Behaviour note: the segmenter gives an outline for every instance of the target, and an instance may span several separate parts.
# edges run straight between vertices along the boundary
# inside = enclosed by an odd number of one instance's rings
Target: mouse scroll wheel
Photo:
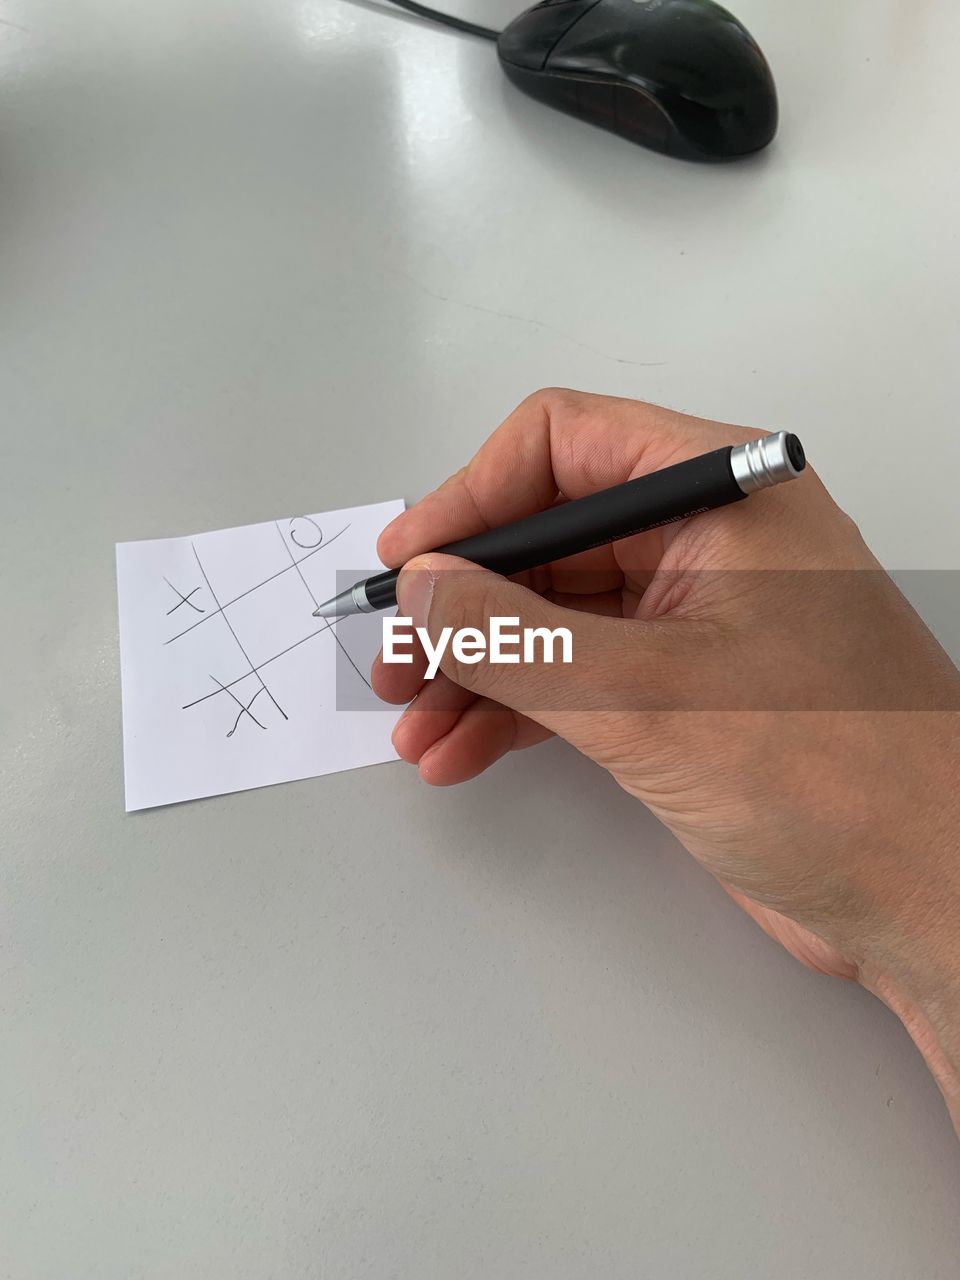
[[[499,56],[503,63],[538,72],[543,69],[551,52],[572,26],[602,0],[543,0],[540,3],[522,13],[501,32],[497,42]]]

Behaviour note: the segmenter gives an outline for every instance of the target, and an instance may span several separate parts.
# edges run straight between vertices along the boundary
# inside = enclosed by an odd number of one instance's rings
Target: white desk
[[[6,0],[0,12],[0,251],[2,258],[2,823],[0,1047],[0,1273],[10,1280],[294,1280],[812,1280],[932,1280],[956,1275],[960,1250],[960,1152],[933,1084],[899,1024],[862,991],[808,975],[757,932],[641,809],[586,763],[558,745],[523,755],[468,787],[432,793],[402,764],[125,817],[123,812],[113,544],[422,491],[456,468],[524,393],[551,382],[639,396],[708,415],[801,432],[812,459],[889,566],[960,568],[956,493],[960,170],[957,146],[960,8],[916,0],[739,0],[778,77],[784,118],[775,149],[735,168],[701,168],[655,157],[523,98],[503,80],[489,45],[345,0]],[[522,7],[511,0],[460,0],[459,12],[501,23]]]

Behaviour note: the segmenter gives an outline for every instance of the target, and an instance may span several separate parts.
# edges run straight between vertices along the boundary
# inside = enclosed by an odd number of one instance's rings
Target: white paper
[[[360,615],[332,623],[311,616],[318,604],[381,568],[374,546],[379,533],[405,506],[400,500],[170,539],[117,544],[126,811],[130,811],[326,774],[398,758],[389,739],[399,711],[380,702],[368,687],[370,664],[381,643],[381,614]]]

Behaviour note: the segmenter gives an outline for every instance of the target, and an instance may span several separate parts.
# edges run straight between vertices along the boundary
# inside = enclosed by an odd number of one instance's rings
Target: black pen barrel
[[[435,549],[441,553],[454,555],[506,576],[602,545],[743,499],[747,496],[735,478],[730,463],[730,445],[614,487],[552,507],[508,525],[498,527]],[[397,571],[386,572],[365,581],[366,598],[371,609],[391,608],[396,602]]]
[[[503,575],[511,575],[741,500],[752,493],[797,478],[807,466],[803,446],[796,435],[781,431],[707,453],[588,496],[559,504],[508,525],[498,527],[434,549],[469,561]],[[319,607],[314,616],[331,618],[394,607],[399,570],[390,570],[361,582]]]
[[[555,506],[510,524],[452,543],[437,550],[472,561],[505,576],[628,537],[746,497],[733,476],[729,460],[732,449],[728,446],[605,490]]]

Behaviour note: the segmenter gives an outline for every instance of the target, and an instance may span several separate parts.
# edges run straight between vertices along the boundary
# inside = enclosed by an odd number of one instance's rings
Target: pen
[[[506,576],[738,501],[757,491],[796,478],[807,465],[803,448],[796,434],[780,432],[741,445],[727,446],[593,494],[561,504],[514,522],[435,549],[473,562]],[[395,607],[399,569],[372,576],[319,606],[313,617],[334,618]]]

